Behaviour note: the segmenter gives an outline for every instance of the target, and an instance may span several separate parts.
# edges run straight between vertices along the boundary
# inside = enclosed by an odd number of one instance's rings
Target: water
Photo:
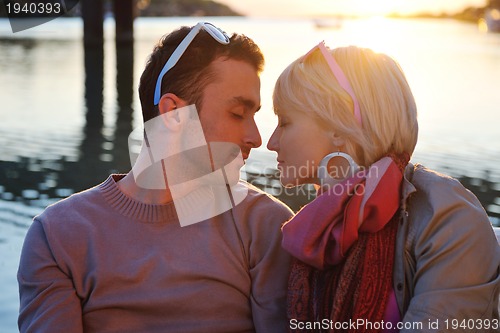
[[[156,40],[163,34],[181,25],[194,25],[199,18],[173,18],[143,19],[136,20],[134,48],[116,50],[113,41],[113,20],[106,21],[106,39],[104,53],[85,51],[82,46],[82,22],[78,19],[58,19],[36,29],[13,35],[7,21],[0,19],[0,332],[15,332],[18,303],[16,273],[23,238],[33,216],[49,204],[72,193],[99,183],[111,172],[127,172],[130,167],[127,148],[127,135],[141,124],[140,105],[136,88],[147,56]],[[474,25],[448,20],[391,20],[379,19],[345,20],[340,29],[317,29],[310,19],[207,18],[228,32],[237,31],[249,35],[260,45],[266,57],[266,68],[262,76],[262,109],[256,117],[265,143],[276,125],[271,103],[272,88],[277,77],[284,67],[322,40],[332,47],[356,44],[389,54],[399,61],[406,74],[415,95],[419,110],[420,136],[413,160],[457,177],[479,196],[492,218],[500,216],[500,132],[498,128],[500,113],[500,35],[480,33]],[[275,156],[265,150],[265,145],[253,152],[248,162],[249,170],[257,172],[275,167]],[[267,180],[257,177],[255,182],[275,190],[280,189],[275,180]]]

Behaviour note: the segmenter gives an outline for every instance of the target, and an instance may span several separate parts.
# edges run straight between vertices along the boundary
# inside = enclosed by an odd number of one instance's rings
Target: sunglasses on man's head
[[[162,80],[164,76],[168,71],[174,67],[188,47],[194,39],[199,32],[203,29],[218,42],[225,45],[229,44],[230,39],[226,33],[212,24],[207,22],[200,22],[195,26],[191,30],[181,42],[174,51],[165,64],[160,73],[157,79],[154,96],[154,106],[158,105],[161,97],[161,88]]]

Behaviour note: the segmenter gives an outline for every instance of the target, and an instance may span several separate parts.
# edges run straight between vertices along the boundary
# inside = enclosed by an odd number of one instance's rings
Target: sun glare
[[[245,2],[237,0],[217,0],[247,15],[262,16],[332,16],[346,15],[353,16],[382,16],[393,13],[397,13],[405,15],[426,12],[434,13],[449,12],[456,12],[462,10],[467,6],[475,6],[480,7],[486,5],[487,0],[420,0],[416,1],[400,0],[311,0],[275,0],[271,1],[267,0],[256,0],[249,2]]]
[[[350,3],[349,6],[353,12],[352,14],[359,15],[382,16],[397,11],[401,11],[405,4],[401,1],[391,0],[380,0],[376,1],[366,0],[355,0]]]

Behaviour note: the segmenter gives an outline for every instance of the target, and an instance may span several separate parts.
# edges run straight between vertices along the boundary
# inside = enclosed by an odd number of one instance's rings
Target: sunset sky
[[[245,15],[258,16],[286,16],[337,15],[341,14],[352,15],[382,15],[394,12],[405,14],[420,12],[431,12],[436,13],[447,12],[454,13],[459,11],[468,6],[474,6],[478,7],[483,6],[489,1],[485,0],[254,0],[250,1],[232,0],[218,0],[218,2],[225,3],[235,10]]]

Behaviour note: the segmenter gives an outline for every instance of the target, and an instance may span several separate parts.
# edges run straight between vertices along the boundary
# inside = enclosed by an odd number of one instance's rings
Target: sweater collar
[[[111,174],[104,182],[99,185],[99,188],[106,200],[110,205],[122,215],[140,222],[149,223],[168,223],[173,221],[178,222],[176,211],[173,203],[163,204],[147,204],[139,201],[128,196],[119,189],[117,182],[125,176],[125,174]]]

